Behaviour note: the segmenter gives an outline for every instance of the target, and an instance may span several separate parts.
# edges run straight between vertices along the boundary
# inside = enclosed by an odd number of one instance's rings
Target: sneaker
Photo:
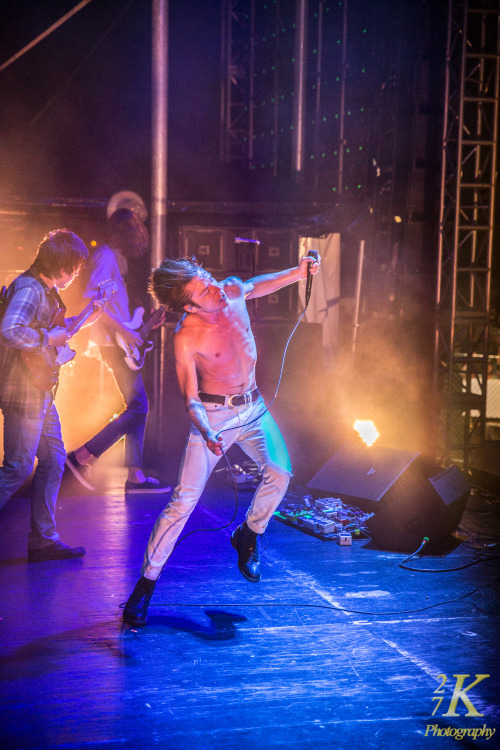
[[[90,482],[91,468],[92,467],[80,464],[76,458],[74,450],[67,454],[65,462],[66,465],[77,480],[87,489],[92,491],[95,490],[95,486]]]
[[[147,617],[148,607],[155,588],[156,582],[141,576],[136,585],[125,606],[123,613],[123,620],[132,625],[139,626],[147,624]]]
[[[83,546],[71,547],[60,541],[56,541],[55,543],[47,547],[41,548],[28,548],[28,562],[41,562],[54,560],[78,558],[84,556],[86,552],[85,548]]]
[[[125,494],[161,493],[171,492],[171,487],[164,484],[157,479],[150,477],[146,477],[145,481],[141,483],[135,483],[127,480],[125,484]]]

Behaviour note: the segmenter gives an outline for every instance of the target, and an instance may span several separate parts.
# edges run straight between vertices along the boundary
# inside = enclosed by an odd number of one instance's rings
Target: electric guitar
[[[161,319],[163,312],[161,308],[155,310],[147,322],[141,326],[145,310],[143,307],[138,307],[134,311],[131,321],[123,324],[131,330],[137,330],[144,342],[138,346],[127,344],[119,333],[115,332],[116,343],[122,348],[125,353],[124,360],[130,369],[135,371],[139,370],[143,367],[146,355],[154,346],[153,341],[146,339],[149,332]]]
[[[41,391],[52,391],[58,382],[60,367],[69,362],[75,357],[76,353],[66,341],[65,345],[49,347],[41,353],[37,353],[30,350],[22,350],[23,360],[27,367],[31,382]],[[107,280],[98,285],[97,293],[89,303],[72,322],[67,329],[70,338],[76,334],[95,310],[95,302],[100,301],[107,302],[112,294],[116,293],[118,287],[114,281]],[[64,309],[59,309],[56,314],[49,330],[56,327],[64,327]]]

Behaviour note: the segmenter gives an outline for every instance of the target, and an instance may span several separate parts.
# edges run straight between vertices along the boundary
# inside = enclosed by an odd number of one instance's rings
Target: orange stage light
[[[356,420],[353,426],[360,436],[365,443],[369,446],[373,445],[379,436],[379,433],[376,428],[373,422],[369,420]]]

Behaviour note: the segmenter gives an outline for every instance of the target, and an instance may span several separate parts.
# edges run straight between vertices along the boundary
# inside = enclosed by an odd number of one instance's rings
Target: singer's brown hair
[[[193,303],[185,288],[188,283],[199,275],[201,268],[195,257],[190,258],[164,259],[158,268],[152,271],[149,284],[149,292],[167,309],[173,312],[184,312],[184,306]]]

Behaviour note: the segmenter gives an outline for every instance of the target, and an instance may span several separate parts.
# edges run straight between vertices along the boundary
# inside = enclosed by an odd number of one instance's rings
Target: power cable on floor
[[[401,568],[415,572],[443,573],[459,571],[480,563],[485,563],[494,561],[500,559],[500,553],[498,544],[494,543],[494,549],[482,550],[476,549],[475,557],[472,561],[456,567],[450,568],[419,568],[406,565],[406,563],[417,555],[429,541],[429,537],[425,537],[418,549],[397,565]],[[475,540],[468,540],[463,543],[465,547],[468,542],[472,542]],[[473,549],[469,547],[467,549]]]
[[[480,593],[488,606],[492,609],[494,614],[500,614],[500,611],[494,608],[487,600],[482,590],[476,588],[469,592],[453,599],[443,600],[423,607],[405,610],[377,612],[352,609],[335,605],[317,604],[297,602],[268,602],[270,601],[252,603],[244,602],[222,602],[212,603],[208,602],[200,603],[173,602],[161,603],[155,603],[155,607],[169,608],[170,607],[185,608],[189,607],[214,608],[225,608],[232,607],[245,608],[252,607],[268,608],[272,607],[279,608],[303,608],[322,609],[353,614],[358,614],[370,616],[388,616],[412,614],[422,612],[443,605],[459,602],[471,596],[476,593]],[[119,605],[121,610],[125,607],[126,602]]]

